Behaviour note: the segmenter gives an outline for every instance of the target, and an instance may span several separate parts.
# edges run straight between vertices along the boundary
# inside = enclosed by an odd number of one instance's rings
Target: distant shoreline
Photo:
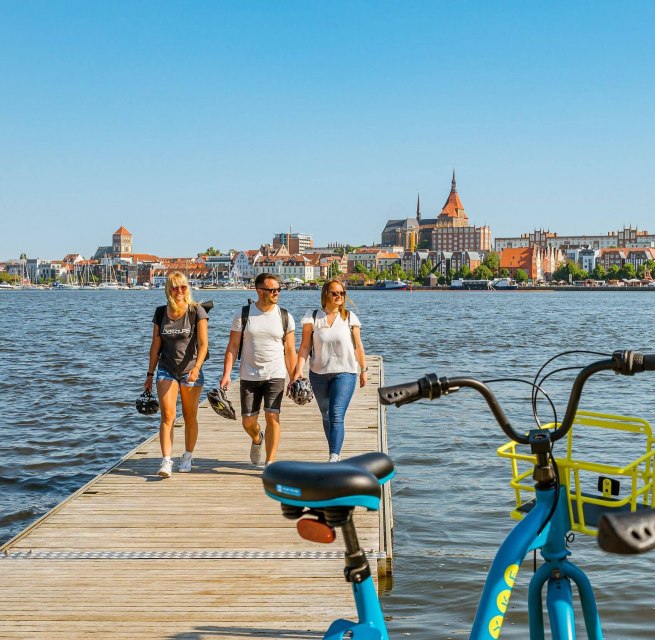
[[[452,288],[445,286],[429,287],[423,286],[410,288],[394,291],[403,293],[432,292],[482,293],[504,293],[539,292],[549,293],[558,292],[608,292],[612,291],[629,292],[655,292],[655,287],[634,287],[614,286],[596,287],[562,286],[520,287],[517,289],[478,289]],[[390,292],[366,286],[353,286],[347,285],[348,291],[353,291]],[[299,287],[298,290],[314,290],[308,287]]]

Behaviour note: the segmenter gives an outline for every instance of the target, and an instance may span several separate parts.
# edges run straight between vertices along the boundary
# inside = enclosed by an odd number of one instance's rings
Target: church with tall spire
[[[487,226],[478,227],[470,225],[468,216],[462,204],[457,188],[455,170],[453,170],[450,192],[438,216],[434,218],[423,218],[421,214],[420,193],[417,197],[416,218],[394,219],[388,220],[382,233],[382,244],[400,246],[412,251],[417,247],[434,251],[491,251],[492,247],[491,229]]]

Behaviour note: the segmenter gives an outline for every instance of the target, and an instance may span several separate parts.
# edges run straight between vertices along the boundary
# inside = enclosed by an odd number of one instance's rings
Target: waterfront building
[[[132,253],[132,235],[123,225],[116,230],[112,236],[112,252],[116,255],[128,254]]]
[[[255,266],[262,257],[260,250],[247,250],[245,251],[240,251],[234,255],[230,272],[230,279],[239,282],[249,282],[255,279]]]
[[[503,249],[508,248],[539,246],[543,248],[553,248],[565,250],[571,248],[587,248],[597,250],[615,247],[619,248],[626,247],[655,247],[655,235],[649,233],[645,230],[634,229],[631,225],[616,231],[611,231],[604,235],[580,235],[562,236],[548,230],[536,229],[532,232],[522,234],[518,237],[508,237],[496,238],[494,242],[494,250],[500,253]]]
[[[405,250],[413,251],[418,244],[419,228],[419,221],[415,218],[407,218],[403,219],[396,219],[388,220],[381,234],[381,245],[396,245],[400,246]]]
[[[401,265],[401,256],[399,253],[391,252],[379,252],[376,257],[376,269],[379,271],[387,270],[391,271],[395,264]]]
[[[601,250],[599,259],[599,263],[607,270],[614,265],[621,269],[626,264],[632,264],[635,270],[641,265],[649,261],[655,261],[655,248],[648,247],[642,248],[629,247],[627,248],[610,248]]]
[[[255,270],[256,274],[267,272],[277,276],[283,281],[309,281],[314,280],[315,276],[314,262],[302,253],[289,256],[264,256],[255,266]]]
[[[500,253],[500,262],[499,266],[501,270],[506,269],[509,273],[510,277],[514,278],[518,269],[523,270],[533,282],[550,281],[554,272],[566,259],[561,250],[552,247],[544,248],[534,245],[530,247],[505,248]]]
[[[420,194],[417,198],[416,217],[410,218],[388,220],[382,232],[382,244],[397,243],[406,250],[427,249],[438,252],[445,251],[490,251],[492,246],[491,228],[485,225],[480,227],[470,225],[468,216],[463,206],[457,190],[455,172],[453,171],[451,190],[439,215],[435,218],[424,219],[421,213]]]
[[[591,273],[595,267],[600,256],[600,250],[596,250],[592,249],[575,247],[576,248],[565,248],[561,250],[567,260],[578,264],[581,268],[589,273]]]
[[[456,271],[461,270],[464,266],[468,267],[470,271],[474,271],[484,260],[485,254],[475,251],[443,251],[431,253],[433,257],[431,260],[435,267],[434,271],[446,277],[451,270]]]
[[[314,279],[321,278],[326,279],[335,273],[333,265],[336,264],[336,269],[340,275],[347,273],[347,254],[340,255],[332,253],[324,253],[315,251],[304,255],[314,264]]]
[[[279,233],[274,235],[273,240],[273,249],[276,249],[282,246],[286,247],[290,254],[298,254],[308,252],[313,248],[313,240],[312,235],[300,233],[292,233],[290,231],[287,233]]]

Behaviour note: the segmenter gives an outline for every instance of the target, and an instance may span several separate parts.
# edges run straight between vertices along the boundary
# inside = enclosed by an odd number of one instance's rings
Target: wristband
[[[147,372],[147,377],[153,377],[154,375],[154,373],[152,372]]]
[[[368,366],[367,366],[363,368],[361,368],[360,373],[366,373],[368,370]]]

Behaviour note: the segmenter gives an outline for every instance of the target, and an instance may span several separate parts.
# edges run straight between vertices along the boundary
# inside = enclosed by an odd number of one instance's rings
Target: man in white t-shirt
[[[250,455],[251,462],[256,466],[261,466],[263,461],[262,444],[266,446],[266,464],[275,460],[280,434],[280,422],[279,417],[282,399],[286,388],[286,374],[292,375],[296,366],[295,325],[292,315],[278,306],[280,287],[278,279],[271,273],[262,273],[254,280],[258,297],[257,301],[249,306],[245,329],[242,325],[242,311],[240,310],[233,316],[229,341],[225,353],[223,375],[219,385],[224,388],[230,384],[230,374],[241,344],[240,373],[240,393],[242,425],[252,440]],[[266,429],[264,433],[257,421],[263,400]]]

